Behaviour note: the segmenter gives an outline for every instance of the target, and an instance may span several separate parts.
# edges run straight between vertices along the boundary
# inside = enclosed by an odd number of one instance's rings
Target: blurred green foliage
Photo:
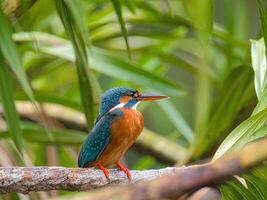
[[[49,112],[41,108],[36,110],[38,117],[33,117],[31,113],[24,115],[15,112],[15,101],[38,103],[42,106],[48,103],[83,112],[86,118],[89,131],[96,116],[101,92],[115,86],[128,86],[144,91],[153,91],[171,96],[169,101],[140,105],[145,117],[145,127],[165,137],[183,149],[181,159],[177,160],[177,164],[185,164],[215,155],[214,160],[230,151],[242,148],[245,144],[266,135],[266,105],[267,101],[266,78],[266,53],[267,23],[266,2],[262,0],[224,0],[153,0],[92,0],[40,0],[34,1],[26,0],[19,6],[7,0],[2,2],[0,13],[0,102],[3,107],[0,116],[0,147],[9,159],[0,159],[0,165],[52,165],[75,166],[79,146],[85,137],[87,131],[49,119]],[[221,189],[224,199],[266,199],[266,168],[263,166],[242,177],[247,181],[248,190],[236,180],[222,185]],[[136,148],[127,153],[126,160],[130,168],[141,169],[162,167],[168,165],[163,160],[157,159],[148,153],[142,153]],[[30,195],[30,199],[41,199],[40,195]],[[12,194],[11,198],[16,199],[20,197]]]

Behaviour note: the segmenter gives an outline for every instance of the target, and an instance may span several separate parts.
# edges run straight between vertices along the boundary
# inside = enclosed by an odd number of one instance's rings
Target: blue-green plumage
[[[95,119],[95,124],[112,108],[119,104],[119,101],[121,97],[128,95],[133,95],[133,94],[138,91],[130,88],[116,87],[118,88],[113,88],[109,90],[106,91],[101,97],[101,101],[100,105],[99,114],[96,120]],[[137,103],[137,101],[133,102],[136,103]]]
[[[104,150],[108,143],[110,139],[111,133],[110,127],[112,122],[115,118],[123,115],[123,113],[118,109],[108,112],[112,108],[119,104],[120,98],[126,95],[130,95],[135,94],[136,90],[130,88],[126,88],[118,87],[119,88],[114,88],[107,91],[103,94],[101,98],[101,102],[99,111],[99,115],[96,120],[94,127],[91,132],[90,132],[81,149],[78,160],[78,167],[86,167],[92,162],[96,161]]]
[[[81,167],[85,167],[89,165],[93,162],[97,160],[109,142],[111,134],[111,132],[110,128],[113,121],[118,117],[124,116],[123,115],[123,113],[118,109],[116,109],[112,111],[107,113],[101,117],[95,125],[91,132],[88,136],[83,145],[79,155],[78,162],[78,166]]]
[[[109,179],[109,173],[106,167],[110,167],[115,164],[118,168],[126,173],[129,179],[131,179],[131,175],[128,169],[119,163],[120,159],[135,141],[143,129],[144,124],[142,114],[136,110],[137,105],[142,101],[156,100],[159,99],[166,98],[166,96],[147,94],[140,94],[136,89],[118,87],[120,88],[114,88],[107,91],[102,95],[99,113],[92,130],[89,134],[82,147],[79,155],[78,162],[79,167],[97,167],[102,170],[106,177]]]
[[[100,115],[103,114],[104,114],[110,110],[110,109],[119,104],[119,101],[121,97],[129,95],[130,96],[137,92],[136,90],[129,88],[125,88],[119,87],[117,88],[113,88],[107,91],[102,95],[101,100],[100,111]]]

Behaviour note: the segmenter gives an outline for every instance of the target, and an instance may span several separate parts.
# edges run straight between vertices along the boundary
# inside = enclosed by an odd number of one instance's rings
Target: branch
[[[199,188],[223,181],[230,178],[234,175],[240,174],[260,164],[267,159],[267,138],[263,139],[248,145],[243,149],[237,152],[231,153],[230,155],[222,157],[221,159],[205,164],[192,166],[180,169],[173,175],[165,176],[149,182],[140,182],[133,185],[123,186],[108,189],[104,192],[101,190],[88,195],[86,197],[86,200],[102,200],[106,199],[113,200],[117,200],[121,199],[125,200],[132,199],[133,195],[135,200],[141,200],[146,199],[153,200],[164,199],[162,200],[171,199],[176,199],[184,194],[198,189]],[[81,196],[79,196],[79,200],[85,199]]]
[[[14,192],[27,193],[31,191],[41,191],[58,190],[77,191],[90,190],[108,185],[117,185],[126,184],[129,182],[124,173],[114,169],[109,170],[110,172],[110,182],[107,182],[106,178],[103,175],[102,171],[95,169],[89,168],[85,169],[77,168],[51,167],[0,167],[0,193],[7,193]],[[132,175],[132,183],[144,180],[147,181],[157,178],[163,175],[167,175],[174,174],[178,170],[183,168],[178,169],[173,167],[171,168],[166,168],[158,170],[131,171]]]
[[[129,200],[134,196],[134,199],[148,199],[152,200],[161,199],[175,199],[184,194],[202,187],[217,183],[230,178],[234,175],[240,174],[253,167],[258,165],[267,159],[267,138],[266,138],[248,145],[243,149],[222,158],[216,161],[205,164],[179,168],[167,168],[158,170],[136,171],[131,171],[134,184],[122,186],[115,186],[111,188],[106,188],[104,193],[102,189],[93,192],[85,196],[79,195],[79,200],[88,199],[86,200],[122,199]],[[107,182],[101,171],[92,169],[72,169],[56,167],[14,167],[12,168],[0,168],[0,193],[16,192],[27,193],[31,191],[64,190],[74,191],[89,190],[109,185],[121,185],[129,182],[124,173],[114,170],[110,170],[111,177],[111,181]]]

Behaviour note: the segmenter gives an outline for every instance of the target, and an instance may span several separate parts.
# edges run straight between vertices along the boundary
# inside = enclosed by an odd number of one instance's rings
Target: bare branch
[[[101,187],[108,185],[117,185],[126,184],[129,182],[125,174],[117,170],[113,169],[110,170],[110,182],[107,182],[106,178],[103,175],[102,171],[95,169],[91,168],[87,169],[71,168],[57,167],[0,167],[0,193],[18,192],[23,193],[27,193],[31,191],[40,191],[59,190],[78,191],[89,190]],[[132,179],[132,183],[144,180],[148,181],[159,177],[163,175],[167,175],[174,174],[177,170],[177,168],[165,168],[163,169],[157,170],[135,171],[131,171],[133,180]]]
[[[180,168],[167,168],[158,170],[136,171],[131,171],[133,178],[133,184],[119,187],[105,188],[105,192],[102,190],[93,192],[85,197],[87,199],[99,200],[106,199],[132,199],[132,195],[136,200],[147,199],[155,200],[158,199],[176,199],[186,193],[202,187],[223,181],[230,178],[234,175],[240,174],[249,169],[258,165],[267,159],[267,138],[261,140],[246,146],[243,150],[233,153],[218,160],[210,163]],[[121,185],[129,182],[124,173],[115,170],[110,170],[111,178],[110,182],[107,181],[100,170],[90,169],[72,169],[56,167],[27,167],[29,168],[17,167],[11,168],[0,168],[0,193],[17,192],[26,193],[30,191],[65,190],[74,191],[89,190],[109,185]],[[79,200],[83,199],[80,195]]]
[[[89,196],[85,196],[87,200],[102,200],[106,199],[113,200],[117,200],[122,199],[127,200],[133,199],[132,196],[137,200],[150,199],[148,200],[169,199],[176,199],[184,194],[202,187],[223,181],[230,178],[234,175],[240,174],[258,165],[267,159],[267,138],[266,138],[248,145],[244,149],[221,158],[215,161],[206,164],[191,166],[178,170],[174,175],[166,176],[157,179],[149,182],[140,182],[133,185],[116,187],[104,192],[101,190],[93,193]],[[79,200],[85,199],[80,196]],[[122,197],[124,198],[117,198]]]

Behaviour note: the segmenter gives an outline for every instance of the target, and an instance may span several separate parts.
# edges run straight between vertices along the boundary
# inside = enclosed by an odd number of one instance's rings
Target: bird
[[[81,148],[78,159],[78,167],[85,168],[95,167],[101,169],[107,180],[110,180],[108,168],[112,167],[116,165],[119,170],[125,173],[131,182],[132,177],[130,171],[120,163],[121,158],[134,143],[142,131],[144,126],[144,120],[142,114],[136,109],[140,102],[156,100],[167,98],[167,96],[147,93],[141,93],[135,89],[123,87],[115,87],[117,88],[112,88],[103,93],[100,104],[99,114],[92,129],[85,140]]]

